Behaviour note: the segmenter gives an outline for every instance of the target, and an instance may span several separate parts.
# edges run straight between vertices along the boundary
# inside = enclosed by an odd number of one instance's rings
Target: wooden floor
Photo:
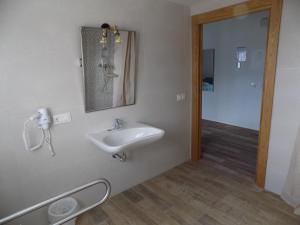
[[[243,128],[224,124],[206,120],[202,120],[202,145],[203,157],[209,160],[211,160],[226,167],[237,171],[243,174],[255,177],[256,169],[256,163],[258,144],[258,131]]]
[[[163,174],[113,197],[100,207],[93,210],[77,219],[77,225],[300,225],[300,218],[293,214],[293,210],[282,201],[279,197],[269,193],[263,192],[255,186],[253,179],[238,172],[204,159],[198,162],[189,162],[179,166]]]

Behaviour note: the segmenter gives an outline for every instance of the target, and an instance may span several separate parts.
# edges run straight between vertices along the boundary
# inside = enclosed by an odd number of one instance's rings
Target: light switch
[[[53,116],[53,121],[55,125],[57,124],[70,123],[72,119],[71,118],[71,113],[69,112],[65,112],[67,113],[58,114]]]
[[[180,94],[176,94],[176,99],[177,101],[181,101],[185,100],[186,96],[185,93],[178,93]]]
[[[183,92],[181,95],[181,100],[185,100],[186,96],[185,92],[184,94]]]

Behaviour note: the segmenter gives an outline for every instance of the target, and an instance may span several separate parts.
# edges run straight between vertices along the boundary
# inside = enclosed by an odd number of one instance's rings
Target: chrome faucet
[[[123,121],[120,119],[114,119],[113,127],[112,130],[116,130],[122,128],[123,124]]]

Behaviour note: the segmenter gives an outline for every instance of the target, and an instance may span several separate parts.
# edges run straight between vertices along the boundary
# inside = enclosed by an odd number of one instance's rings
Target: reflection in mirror
[[[214,92],[214,79],[215,61],[215,49],[204,49],[203,52],[203,74],[202,87],[202,91]]]
[[[135,43],[135,32],[131,31],[120,31],[120,40],[116,41],[112,32],[108,33],[106,42],[101,41],[102,28],[86,27],[82,27],[81,33],[82,37],[83,67],[84,71],[85,93],[85,111],[89,112],[135,104]]]

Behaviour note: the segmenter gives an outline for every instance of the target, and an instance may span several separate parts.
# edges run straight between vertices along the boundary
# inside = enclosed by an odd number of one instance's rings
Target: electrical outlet
[[[55,126],[57,124],[70,123],[72,119],[71,118],[71,113],[69,112],[65,112],[67,113],[58,114],[53,116],[53,122]]]

